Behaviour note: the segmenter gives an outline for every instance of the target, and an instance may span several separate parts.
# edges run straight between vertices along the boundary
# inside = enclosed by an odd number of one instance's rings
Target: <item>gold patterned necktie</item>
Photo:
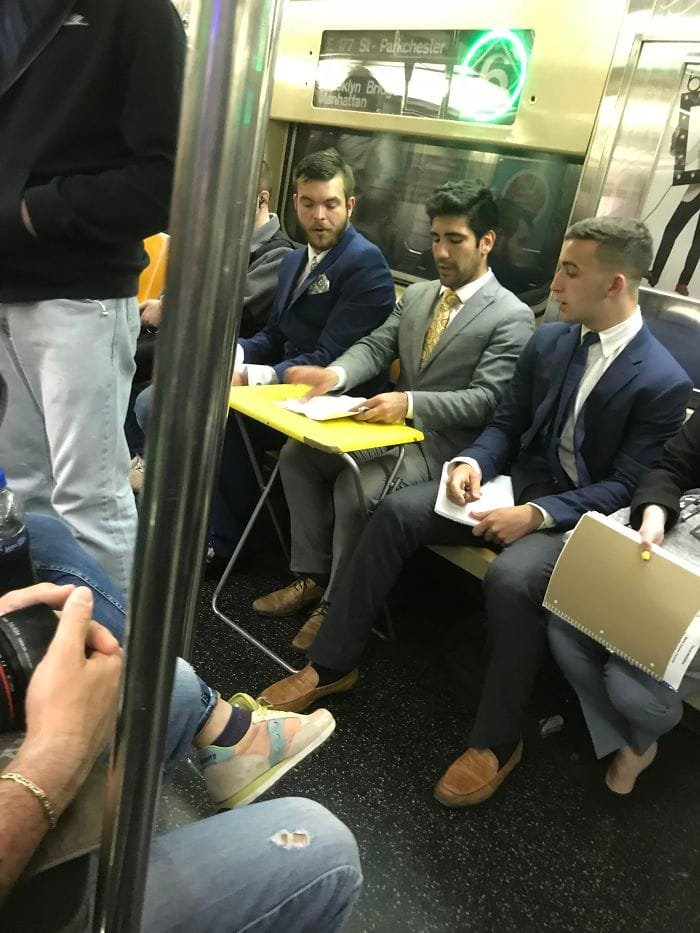
[[[420,359],[421,367],[428,360],[440,338],[449,323],[451,312],[463,303],[455,291],[447,289],[441,296],[437,304],[431,321],[427,329],[425,336]]]

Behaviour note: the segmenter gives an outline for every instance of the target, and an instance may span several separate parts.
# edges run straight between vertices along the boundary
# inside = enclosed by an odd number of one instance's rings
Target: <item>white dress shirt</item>
[[[278,383],[277,374],[272,366],[261,364],[242,364],[241,371],[247,372],[248,378],[248,385],[265,385]],[[308,277],[311,271],[312,262],[316,259],[315,265],[317,267],[330,250],[318,252],[309,245],[307,247],[307,261],[295,284],[295,288]]]
[[[455,319],[469,299],[473,297],[480,288],[494,276],[489,268],[485,274],[470,282],[465,284],[454,290],[460,300],[460,304],[455,306],[449,314],[448,327]],[[334,365],[327,367],[339,377],[333,388],[334,392],[342,391],[345,387],[347,376],[343,367]],[[405,418],[409,420],[413,418],[413,394],[410,390],[406,392],[408,406]],[[438,299],[448,290],[448,286],[441,286]]]
[[[558,453],[562,468],[576,486],[578,481],[573,440],[576,421],[587,399],[601,378],[614,361],[642,328],[643,322],[640,309],[638,306],[631,316],[618,324],[599,332],[600,341],[589,347],[585,369],[572,407],[563,428]],[[553,527],[555,522],[546,510],[534,503],[528,503],[542,512],[543,520],[538,530]],[[467,463],[476,469],[481,476],[481,469],[477,461],[472,458],[457,458],[452,459],[451,463]],[[582,325],[581,332],[581,340],[590,330]]]

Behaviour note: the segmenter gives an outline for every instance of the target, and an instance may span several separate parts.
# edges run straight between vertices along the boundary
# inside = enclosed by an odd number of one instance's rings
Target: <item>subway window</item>
[[[472,143],[437,143],[395,134],[366,132],[327,126],[302,125],[291,129],[287,162],[290,168],[311,151],[334,147],[353,168],[356,179],[357,204],[352,220],[358,230],[381,248],[398,280],[436,277],[431,250],[430,225],[423,205],[434,188],[446,181],[461,179],[491,188],[499,203],[500,225],[491,264],[502,285],[536,303],[543,296],[552,277],[582,168],[579,161],[541,152],[518,153],[474,148]],[[291,179],[289,170],[284,195],[284,223],[289,236],[302,240],[293,209]]]

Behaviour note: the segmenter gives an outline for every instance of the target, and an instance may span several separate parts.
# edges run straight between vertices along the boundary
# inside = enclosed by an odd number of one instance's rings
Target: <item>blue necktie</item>
[[[558,454],[561,434],[575,400],[586,366],[589,347],[600,341],[599,334],[589,331],[580,342],[572,356],[563,381],[555,414],[551,424],[551,434],[547,450],[549,464],[558,483],[563,489],[570,488],[571,482],[561,465]],[[588,474],[579,455],[584,433],[583,409],[579,414],[574,430],[574,449],[577,467],[579,485],[586,485],[588,481]]]

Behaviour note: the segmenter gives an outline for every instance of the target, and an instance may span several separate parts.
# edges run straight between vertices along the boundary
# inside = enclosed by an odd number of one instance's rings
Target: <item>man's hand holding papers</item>
[[[387,392],[372,397],[364,401],[356,416],[356,420],[365,422],[389,424],[399,424],[404,423],[408,409],[408,398],[406,392]]]
[[[481,473],[474,465],[467,463],[446,463],[443,468],[440,486],[434,512],[447,518],[472,526],[474,536],[483,537],[485,541],[502,546],[509,544],[537,529],[542,521],[542,514],[531,505],[515,506],[510,476],[501,475],[481,486]]]

